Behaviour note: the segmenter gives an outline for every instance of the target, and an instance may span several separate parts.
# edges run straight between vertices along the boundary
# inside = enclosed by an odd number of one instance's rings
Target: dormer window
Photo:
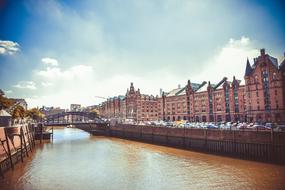
[[[256,83],[258,83],[258,76],[256,74],[254,81]]]
[[[272,78],[273,76],[273,80],[277,80],[277,75],[274,71]]]

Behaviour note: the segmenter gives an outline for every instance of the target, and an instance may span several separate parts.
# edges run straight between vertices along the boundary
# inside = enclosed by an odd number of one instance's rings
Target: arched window
[[[270,110],[270,100],[269,85],[270,85],[269,82],[269,75],[267,71],[265,69],[262,73],[263,81],[264,97],[265,109],[266,111]]]
[[[199,122],[199,116],[196,116],[196,120],[195,118],[196,122]]]

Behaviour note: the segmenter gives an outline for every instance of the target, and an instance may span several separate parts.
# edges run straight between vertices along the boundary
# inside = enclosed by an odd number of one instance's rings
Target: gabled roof
[[[120,95],[117,97],[121,100],[125,99],[125,96],[121,95]]]
[[[251,73],[253,69],[250,64],[249,60],[247,58],[246,68],[245,72],[245,76],[249,76]]]
[[[278,62],[277,58],[275,58],[271,56],[268,55],[269,59],[278,70]]]
[[[207,82],[205,81],[204,81],[195,92],[198,92],[207,91],[207,84],[206,86]]]
[[[277,70],[278,68],[278,59],[267,54],[266,53],[266,58],[267,56],[269,60],[273,65],[274,66],[275,66]],[[256,68],[258,61],[258,60],[260,56],[259,57],[254,59],[254,63],[251,67],[251,72],[250,73]],[[249,75],[244,75],[247,76]]]
[[[202,84],[196,83],[191,83],[191,88],[192,86],[193,91],[197,91],[201,85]]]
[[[186,94],[186,86],[182,88],[178,88],[181,90],[177,90],[179,91],[174,95],[179,95]]]
[[[185,90],[185,88],[178,88],[174,89],[167,93],[165,93],[167,97],[172,96],[182,95],[186,93]]]
[[[10,114],[6,111],[3,109],[1,110],[0,111],[0,117],[11,117],[11,114]]]
[[[168,97],[171,96],[177,96],[186,94],[186,86],[182,88],[177,88],[170,91],[170,92],[164,94]],[[196,91],[200,88],[201,84],[197,83],[190,83],[193,90],[194,91]]]
[[[285,71],[285,57],[284,57],[279,67],[281,70]]]
[[[220,82],[213,87],[214,89],[215,90],[220,87],[223,83],[227,81],[227,77],[224,77]]]

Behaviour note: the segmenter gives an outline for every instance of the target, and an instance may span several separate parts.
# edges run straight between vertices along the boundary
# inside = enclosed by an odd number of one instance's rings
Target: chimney
[[[182,88],[181,87],[180,83],[179,85],[178,83],[178,89]]]
[[[265,54],[265,49],[263,48],[260,50],[261,56],[264,56]]]
[[[159,92],[160,96],[162,96],[163,91],[161,87],[160,89],[160,94]]]

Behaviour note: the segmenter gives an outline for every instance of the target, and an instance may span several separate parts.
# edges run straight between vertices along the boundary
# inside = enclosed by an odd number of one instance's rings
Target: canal
[[[53,143],[39,144],[29,158],[26,158],[24,163],[17,164],[14,171],[9,171],[5,173],[5,178],[0,180],[0,189],[54,190],[55,189],[65,190],[90,189],[127,189],[131,190],[136,189],[140,190],[145,189],[165,190],[170,189],[240,189],[285,189],[285,166],[242,160],[188,151],[172,148],[125,140],[115,138],[91,136],[87,133],[78,129],[70,128],[59,128],[55,130]]]

